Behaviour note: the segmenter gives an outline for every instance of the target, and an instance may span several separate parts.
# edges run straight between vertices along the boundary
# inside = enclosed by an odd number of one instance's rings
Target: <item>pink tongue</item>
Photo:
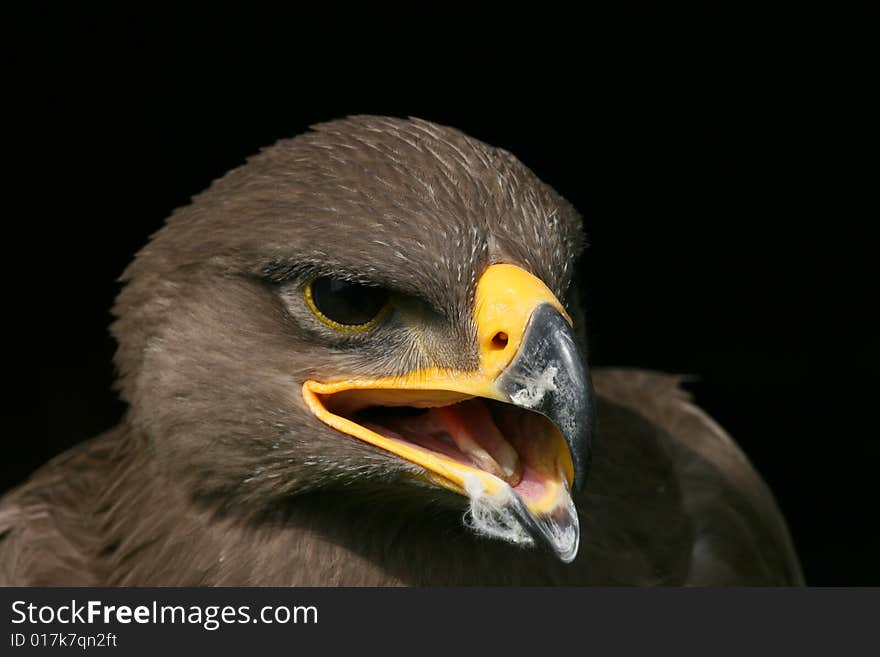
[[[498,429],[484,401],[474,399],[447,406],[432,408],[419,415],[383,419],[386,428],[373,425],[367,427],[380,433],[401,435],[410,441],[427,448],[466,462],[497,476],[512,486],[516,486],[522,478],[523,468],[516,451]]]
[[[485,402],[478,400],[470,400],[455,405],[431,409],[441,420],[447,433],[452,437],[459,449],[466,453],[483,453],[496,468],[482,467],[514,486],[518,483],[522,475],[522,465],[515,449],[503,436],[497,427]]]

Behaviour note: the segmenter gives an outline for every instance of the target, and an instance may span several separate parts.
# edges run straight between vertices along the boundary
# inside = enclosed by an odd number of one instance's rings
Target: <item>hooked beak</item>
[[[560,302],[540,280],[514,265],[491,265],[479,280],[474,311],[480,360],[478,371],[460,371],[429,368],[398,377],[364,379],[352,378],[334,382],[306,381],[303,386],[304,401],[319,420],[339,431],[386,450],[423,468],[427,480],[470,497],[476,531],[519,543],[538,543],[567,563],[576,557],[579,541],[578,517],[570,491],[583,488],[589,463],[594,422],[593,394],[588,367],[580,354],[570,320]],[[510,518],[514,518],[520,531],[511,531]]]

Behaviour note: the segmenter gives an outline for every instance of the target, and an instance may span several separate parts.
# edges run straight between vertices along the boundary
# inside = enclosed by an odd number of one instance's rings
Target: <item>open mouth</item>
[[[441,391],[422,391],[416,393],[394,390],[353,390],[327,396],[323,401],[327,410],[361,426],[399,445],[422,450],[435,459],[443,461],[465,474],[472,469],[490,475],[506,483],[528,507],[546,506],[548,494],[555,492],[554,482],[562,480],[570,482],[572,467],[565,442],[553,423],[541,414],[492,400]]]
[[[322,394],[323,385],[311,382],[308,398],[313,411],[321,420],[339,430],[362,439],[423,467],[428,480],[471,498],[470,525],[479,533],[518,544],[531,545],[537,541],[564,561],[573,559],[577,551],[578,537],[577,516],[569,493],[573,477],[573,467],[566,442],[555,424],[540,413],[492,399],[444,390],[346,389]]]

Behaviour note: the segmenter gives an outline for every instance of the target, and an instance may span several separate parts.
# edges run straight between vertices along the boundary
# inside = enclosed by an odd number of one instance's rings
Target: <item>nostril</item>
[[[503,349],[507,347],[508,341],[508,336],[506,332],[500,331],[493,336],[491,343],[494,349]]]

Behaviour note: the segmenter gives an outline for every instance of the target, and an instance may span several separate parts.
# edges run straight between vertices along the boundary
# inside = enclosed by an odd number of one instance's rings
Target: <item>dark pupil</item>
[[[338,323],[348,325],[359,325],[367,323],[375,317],[383,307],[387,299],[387,292],[381,288],[363,285],[325,277],[321,277],[312,282],[312,298],[318,310],[330,319]]]

